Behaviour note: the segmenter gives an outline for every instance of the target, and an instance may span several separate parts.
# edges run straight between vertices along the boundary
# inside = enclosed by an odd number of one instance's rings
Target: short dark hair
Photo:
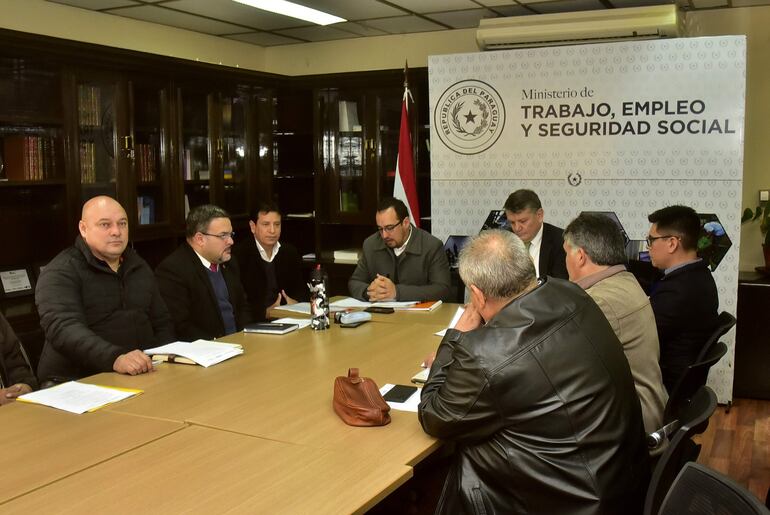
[[[670,232],[679,237],[682,247],[686,250],[696,250],[701,231],[701,224],[700,219],[695,210],[688,206],[674,205],[657,210],[648,216],[649,223],[657,224],[658,233]]]
[[[527,189],[519,189],[510,194],[504,204],[504,209],[513,213],[517,213],[523,210],[528,209],[536,211],[542,208],[541,202],[538,196],[534,191]]]
[[[216,218],[229,218],[229,214],[223,209],[217,206],[210,204],[205,204],[194,208],[189,213],[186,219],[186,229],[185,234],[187,238],[191,238],[198,232],[202,233],[206,232],[211,221]]]
[[[257,221],[260,213],[264,213],[275,212],[282,216],[282,213],[277,203],[273,201],[269,200],[260,200],[255,208],[252,212],[250,219],[255,222]]]
[[[627,263],[625,252],[625,241],[618,225],[609,217],[597,214],[580,213],[564,230],[564,240],[568,246],[582,248],[594,264],[604,266],[610,266]]]
[[[401,220],[409,216],[409,212],[404,202],[399,199],[392,197],[382,198],[379,203],[377,207],[377,212],[381,212],[386,210],[392,207],[395,211],[398,218]]]

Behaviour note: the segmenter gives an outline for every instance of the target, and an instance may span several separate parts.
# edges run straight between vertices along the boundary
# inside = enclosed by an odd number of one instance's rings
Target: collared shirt
[[[267,262],[272,262],[275,258],[281,246],[280,241],[277,241],[273,249],[272,256],[267,257],[267,253],[264,248],[255,237],[255,242],[259,252],[263,260]]]
[[[696,259],[677,264],[664,270],[664,275],[667,275],[676,270],[686,266],[703,260],[700,258],[696,258]]]
[[[543,227],[542,223],[538,232],[532,240],[531,240],[529,248],[529,254],[533,261],[535,267],[536,273],[536,277],[540,277],[539,264],[539,259],[541,247],[543,236]]]
[[[584,290],[587,290],[597,283],[618,273],[625,271],[626,269],[625,265],[621,264],[612,266],[605,269],[586,276],[574,282]]]
[[[206,259],[195,251],[194,251],[200,260],[203,265],[206,269],[210,269],[211,262]]]
[[[394,249],[394,254],[398,257],[405,251],[411,237],[412,233],[412,228],[410,223],[409,230],[409,234],[403,245],[401,247]]]

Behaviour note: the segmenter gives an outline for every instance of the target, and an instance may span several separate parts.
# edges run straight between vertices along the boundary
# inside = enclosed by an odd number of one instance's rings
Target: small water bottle
[[[324,330],[330,328],[329,313],[329,305],[326,287],[326,276],[319,263],[315,269],[311,270],[309,287],[310,291],[311,317],[311,328],[314,330]]]

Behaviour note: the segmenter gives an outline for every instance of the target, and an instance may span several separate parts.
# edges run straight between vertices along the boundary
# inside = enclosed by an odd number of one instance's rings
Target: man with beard
[[[191,210],[186,221],[186,241],[175,251],[164,259],[155,271],[160,291],[167,305],[179,338],[185,341],[214,338],[240,331],[252,318],[240,280],[237,267],[234,262],[230,262],[234,235],[229,215],[222,209],[213,205],[202,205]]]

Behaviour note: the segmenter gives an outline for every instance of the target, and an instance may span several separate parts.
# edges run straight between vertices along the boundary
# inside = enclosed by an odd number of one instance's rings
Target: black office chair
[[[742,515],[767,515],[770,511],[748,491],[729,478],[709,468],[697,463],[687,463],[677,476],[661,504],[659,515],[709,515],[713,514]]]
[[[737,320],[733,315],[725,311],[723,311],[718,315],[716,327],[705,343],[697,360],[698,361],[702,361],[706,353],[711,346],[718,341],[731,329],[736,325]]]
[[[720,361],[727,351],[727,346],[722,342],[717,341],[708,348],[703,351],[698,361],[688,367],[679,379],[671,392],[664,411],[663,420],[664,424],[669,424],[677,418],[677,414],[689,401],[698,390],[698,389],[706,384],[710,368],[715,364]]]
[[[702,386],[692,397],[689,403],[682,405],[677,413],[676,423],[678,427],[670,439],[668,447],[655,466],[645,500],[644,515],[656,515],[660,506],[674,479],[686,462],[697,460],[701,446],[692,441],[691,437],[704,432],[708,426],[709,419],[715,410],[717,405],[716,394],[708,386]]]

